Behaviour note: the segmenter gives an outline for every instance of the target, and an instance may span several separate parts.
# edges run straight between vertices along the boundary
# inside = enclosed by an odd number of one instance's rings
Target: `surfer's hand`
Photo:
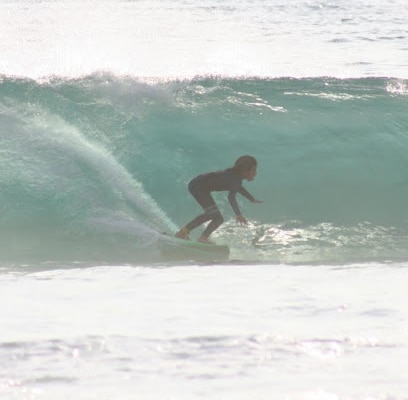
[[[237,215],[236,218],[237,222],[239,222],[241,224],[247,225],[248,223],[247,219],[241,215]]]
[[[254,199],[253,198],[252,203],[262,203],[263,201],[262,200]]]

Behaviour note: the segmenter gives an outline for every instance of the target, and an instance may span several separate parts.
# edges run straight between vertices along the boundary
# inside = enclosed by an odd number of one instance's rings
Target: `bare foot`
[[[175,237],[186,240],[190,240],[189,236],[189,232],[185,229],[182,229],[176,233],[175,236]]]

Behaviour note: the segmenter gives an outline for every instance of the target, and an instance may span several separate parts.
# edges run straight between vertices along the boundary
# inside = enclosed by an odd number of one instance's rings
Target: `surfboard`
[[[162,256],[169,260],[182,260],[205,261],[215,261],[228,260],[230,251],[229,247],[226,245],[207,244],[194,241],[181,239],[167,233],[163,233],[164,240],[161,246],[161,252]]]

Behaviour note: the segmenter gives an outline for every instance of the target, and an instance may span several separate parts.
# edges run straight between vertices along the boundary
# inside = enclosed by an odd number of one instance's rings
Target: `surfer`
[[[196,217],[177,232],[175,236],[182,239],[189,239],[189,232],[206,222],[211,221],[197,240],[202,243],[215,244],[207,238],[225,221],[210,192],[219,191],[229,191],[228,199],[239,223],[244,224],[248,223],[247,219],[242,215],[238,206],[235,194],[239,193],[255,204],[263,202],[256,199],[241,185],[244,179],[251,181],[254,179],[257,173],[257,162],[255,158],[246,154],[237,159],[233,167],[220,171],[203,174],[196,177],[190,181],[188,188],[191,194],[194,198],[204,210],[204,213]]]

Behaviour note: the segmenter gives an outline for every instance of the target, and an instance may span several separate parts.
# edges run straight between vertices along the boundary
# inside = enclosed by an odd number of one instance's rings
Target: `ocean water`
[[[295,400],[408,400],[408,313],[406,290],[408,263],[408,9],[404,1],[262,1],[258,0],[92,1],[0,1],[0,290],[3,306],[0,310],[0,400],[103,399],[272,399]],[[228,261],[177,248],[162,232],[172,233],[201,211],[187,192],[188,181],[199,173],[227,168],[242,154],[253,154],[259,162],[257,179],[244,185],[263,204],[252,204],[239,197],[240,207],[250,225],[237,226],[224,192],[214,195],[227,222],[213,234],[215,242],[231,247]],[[164,251],[171,244],[173,256]]]

